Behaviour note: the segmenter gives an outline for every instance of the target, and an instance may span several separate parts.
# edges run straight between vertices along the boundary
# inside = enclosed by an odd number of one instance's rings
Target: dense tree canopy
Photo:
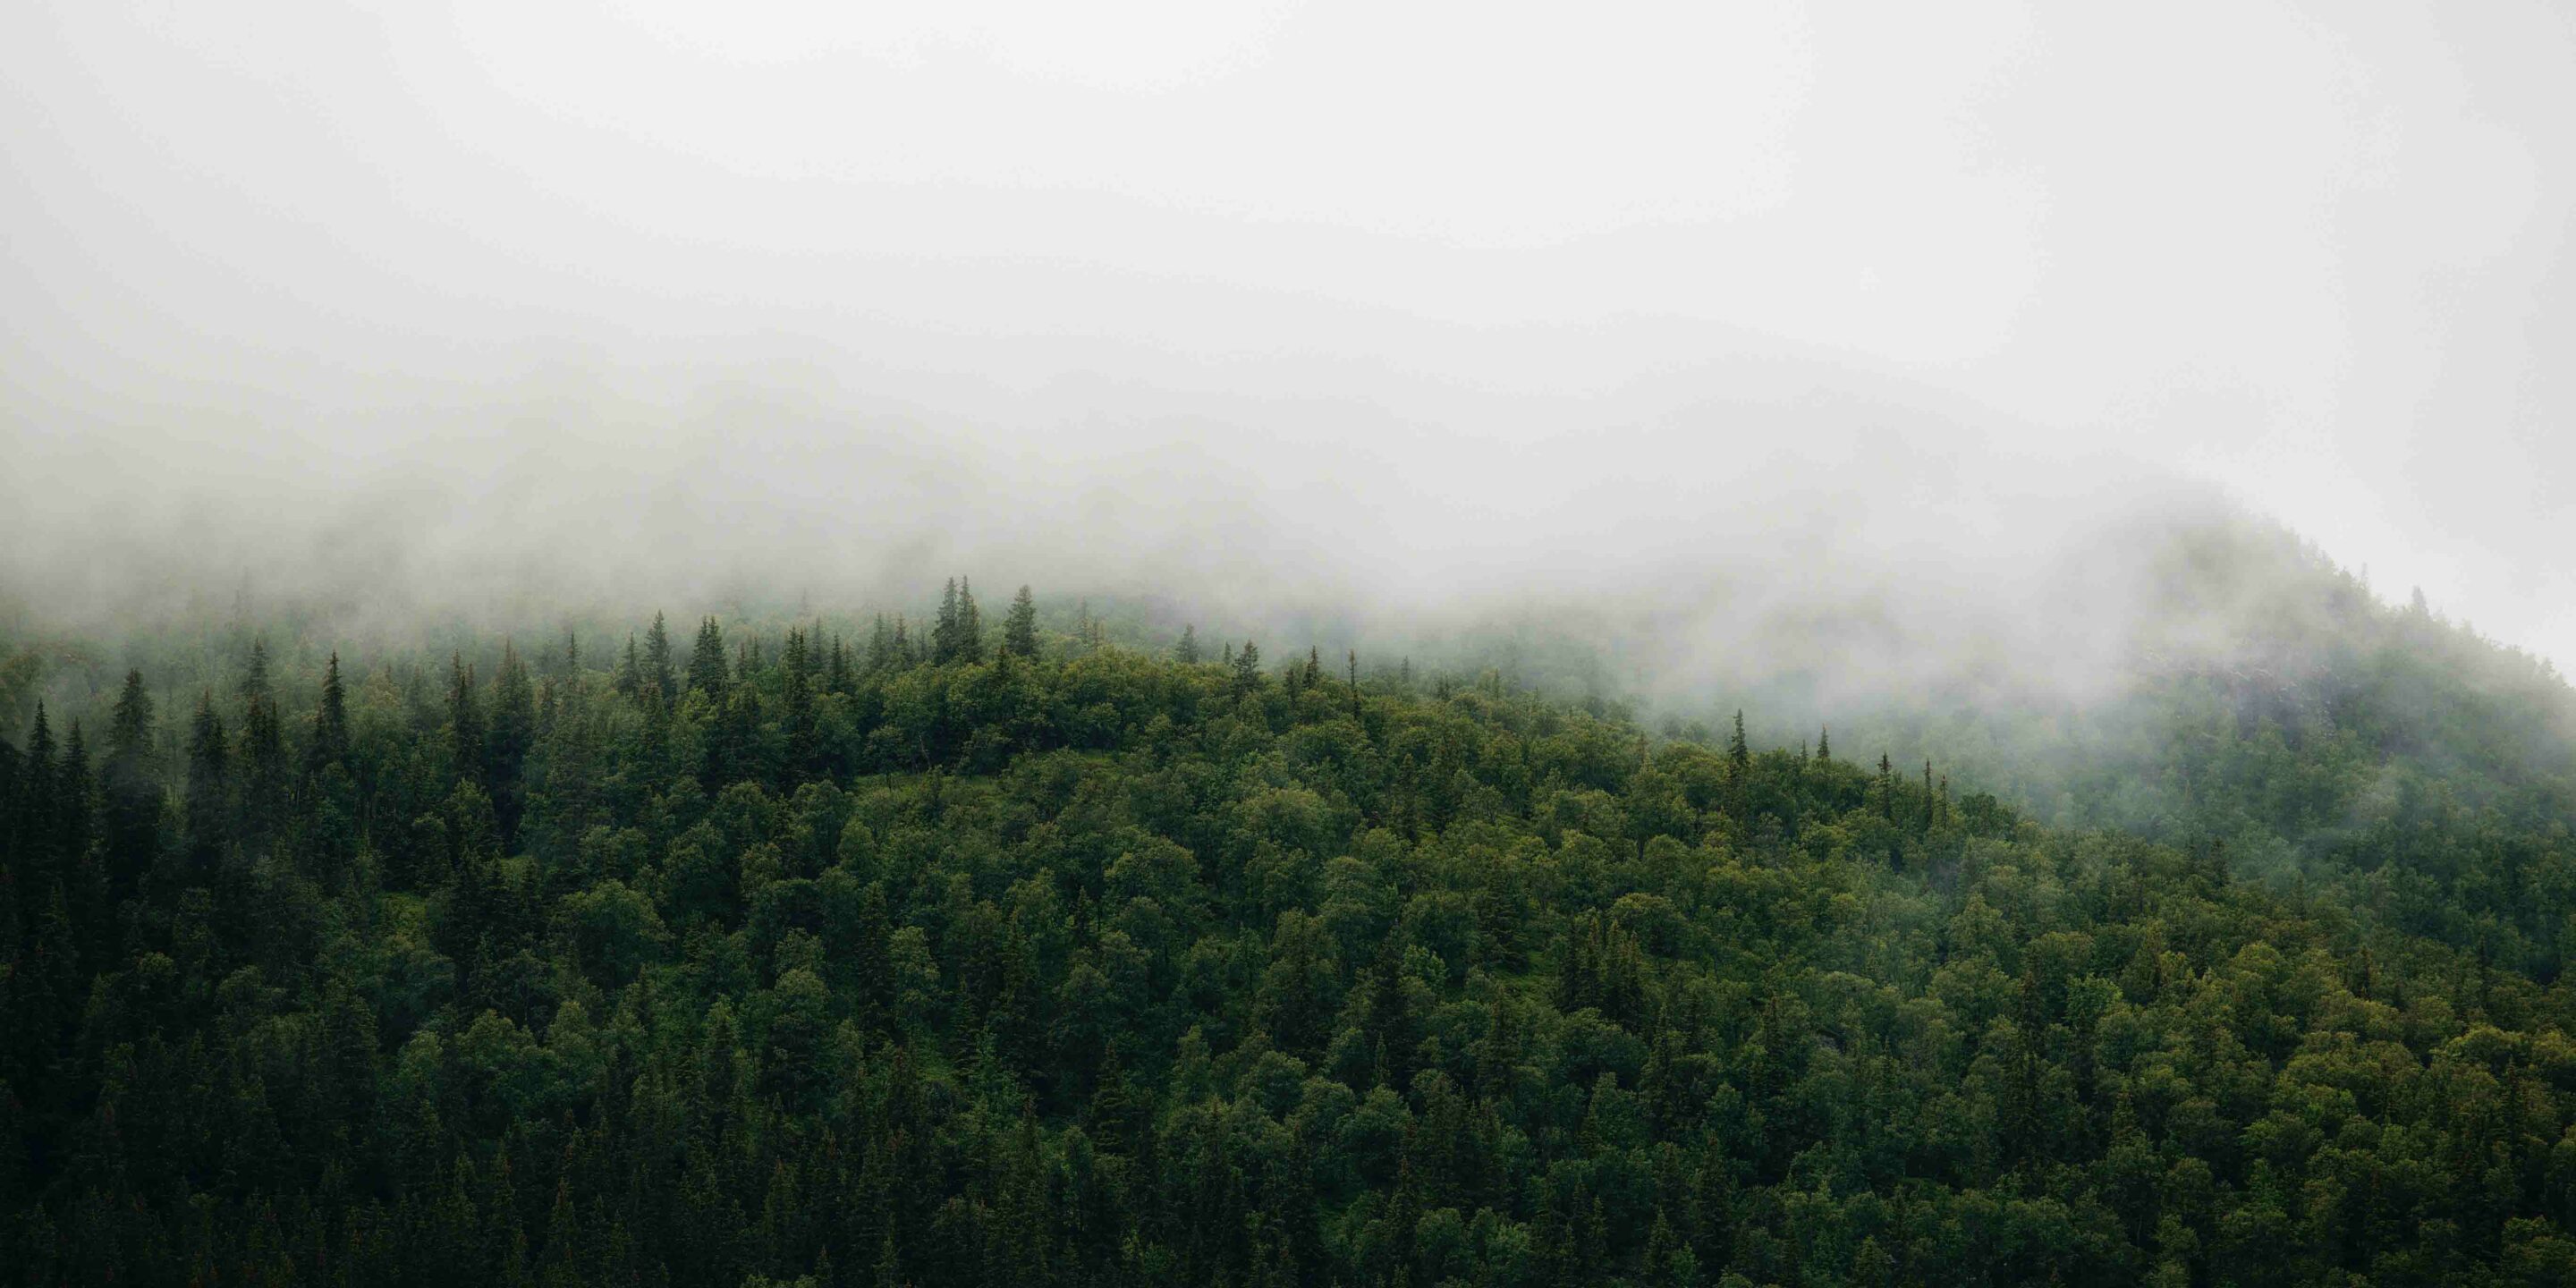
[[[898,617],[855,651],[806,622],[703,621],[683,669],[658,617],[608,670],[467,637],[341,666],[329,639],[246,650],[236,685],[161,700],[140,671],[118,691],[100,753],[43,709],[0,753],[0,1272],[26,1283],[1099,1284],[2536,1284],[2576,1282],[2576,1002],[2495,912],[2565,917],[2564,867],[2539,807],[2493,815],[2480,849],[2445,831],[2379,838],[2379,879],[2292,887],[2243,879],[2216,828],[2049,828],[1926,767],[1754,747],[1737,721],[1723,741],[1670,738],[1484,678],[1426,683],[1242,641],[1202,664],[1193,633],[1150,651],[1108,646],[1087,607],[1070,635],[1046,632],[1024,596],[991,642],[962,580],[921,643]],[[2330,770],[2332,749],[2298,746],[2280,764]],[[2473,891],[2506,870],[2528,896]]]

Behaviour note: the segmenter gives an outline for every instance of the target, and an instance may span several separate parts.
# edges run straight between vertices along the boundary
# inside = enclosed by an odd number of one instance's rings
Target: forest
[[[25,1285],[1333,1285],[2546,1285],[2576,1282],[2576,1006],[2562,978],[2576,905],[2566,741],[2454,663],[2478,646],[2414,610],[2367,611],[2313,670],[2182,667],[2128,697],[2125,740],[2070,758],[1918,717],[1903,761],[1834,728],[1763,746],[1759,709],[1702,732],[1504,678],[1287,644],[1110,629],[1018,595],[996,622],[955,582],[928,621],[726,614],[539,641],[460,627],[364,648],[288,616],[130,639],[97,702],[31,711],[0,745],[0,1274]],[[1946,735],[1975,769],[1911,757]]]

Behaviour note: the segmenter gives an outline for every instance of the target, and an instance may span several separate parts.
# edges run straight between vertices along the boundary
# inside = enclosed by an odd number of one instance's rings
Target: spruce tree
[[[945,665],[959,659],[961,653],[960,636],[960,610],[958,584],[954,577],[946,582],[941,603],[936,615],[930,641],[930,660],[933,665]]]
[[[349,729],[345,693],[335,650],[328,658],[323,687],[307,748],[305,772],[307,778],[317,777],[329,767],[345,764],[349,751]]]
[[[728,676],[722,633],[714,616],[705,616],[702,620],[693,648],[687,674],[689,689],[706,694],[720,706],[727,690]]]
[[[244,834],[254,845],[271,842],[287,821],[287,763],[280,718],[270,687],[264,642],[254,641],[250,662],[240,689],[245,707],[242,752]]]
[[[1015,595],[1006,621],[1003,640],[1003,649],[1006,654],[1025,659],[1034,659],[1037,655],[1036,612],[1030,587],[1024,584]]]
[[[524,764],[536,736],[533,691],[526,668],[507,639],[497,675],[484,754],[484,786],[493,803],[505,850],[513,850],[525,799]]]
[[[635,637],[631,630],[622,658],[612,674],[612,687],[618,695],[632,701],[640,695],[643,683],[642,666]]]
[[[785,738],[786,780],[791,785],[805,780],[814,772],[818,756],[819,734],[813,691],[810,651],[807,639],[800,630],[789,629],[784,657],[782,730]]]
[[[980,614],[968,580],[959,578],[958,613],[957,660],[969,663],[978,663],[983,660],[984,646]]]
[[[191,722],[186,789],[187,846],[192,869],[200,875],[209,870],[231,836],[233,810],[228,749],[221,720],[209,691],[201,693],[201,701]]]
[[[138,670],[129,670],[111,718],[107,756],[102,770],[107,872],[115,898],[131,895],[158,857],[162,790],[154,762],[152,703]]]
[[[1201,649],[1196,637],[1194,624],[1185,625],[1184,631],[1175,648],[1174,655],[1176,660],[1185,665],[1195,665],[1201,661]]]
[[[833,636],[825,677],[825,690],[834,693],[848,693],[853,679],[849,653],[840,634],[836,631]]]
[[[673,670],[671,648],[664,614],[657,610],[647,634],[643,659],[644,667],[640,682],[652,685],[666,704],[675,700],[678,692]]]
[[[883,675],[899,667],[896,638],[892,625],[884,614],[880,613],[875,616],[864,666],[870,675]]]
[[[55,820],[57,805],[55,790],[57,784],[56,745],[50,729],[46,705],[40,698],[36,703],[27,749],[20,765],[21,784],[16,823],[18,852],[38,857],[50,872],[60,857],[52,851],[59,832]]]
[[[451,674],[447,698],[448,747],[453,781],[479,784],[483,781],[486,738],[482,710],[477,692],[473,669],[462,662],[460,652],[451,655]]]

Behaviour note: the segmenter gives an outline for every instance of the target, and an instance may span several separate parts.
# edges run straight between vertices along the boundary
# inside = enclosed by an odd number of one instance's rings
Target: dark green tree
[[[1035,659],[1037,655],[1036,612],[1030,586],[1022,585],[1015,595],[1004,628],[1003,649],[1006,654],[1025,659]]]

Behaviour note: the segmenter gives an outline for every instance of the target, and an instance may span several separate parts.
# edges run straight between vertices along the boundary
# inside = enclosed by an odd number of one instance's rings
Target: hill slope
[[[200,713],[152,712],[140,678],[106,731],[42,729],[5,754],[8,1141],[6,1258],[27,1283],[225,1280],[936,1283],[1836,1283],[2557,1282],[2576,1272],[2576,1010],[2564,989],[2376,903],[2365,879],[2281,890],[2237,878],[2212,847],[2029,822],[1993,797],[1851,758],[1671,741],[1491,682],[1430,687],[1308,664],[1182,662],[1055,636],[1017,652],[963,628],[861,650],[737,623],[696,649],[643,647],[606,671],[477,641],[457,656],[383,655],[325,687],[322,639],[287,641]],[[2333,782],[2360,723],[2337,711],[2342,738],[2282,743],[2276,763]],[[2478,918],[2438,881],[2418,893],[2439,914]]]

